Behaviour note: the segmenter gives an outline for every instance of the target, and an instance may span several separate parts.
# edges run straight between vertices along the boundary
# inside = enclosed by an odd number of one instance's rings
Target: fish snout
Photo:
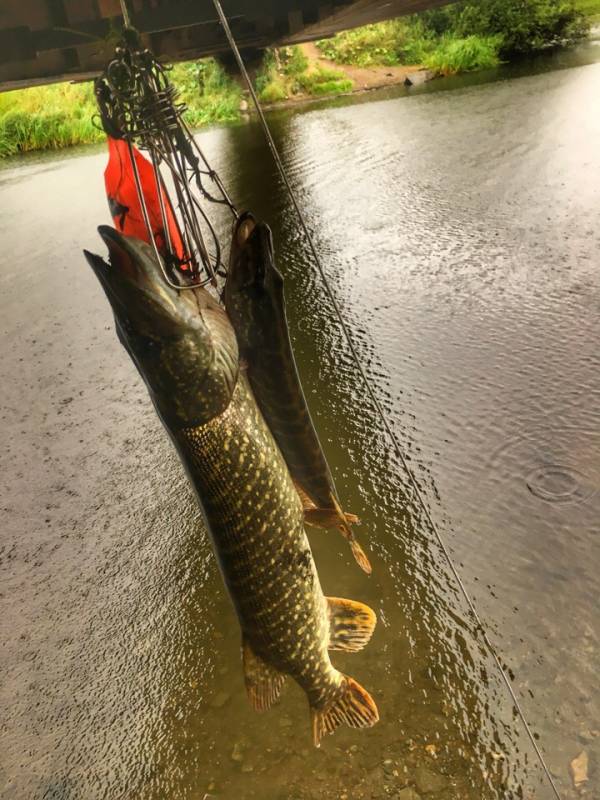
[[[187,298],[167,284],[155,254],[148,244],[132,237],[125,236],[109,226],[99,226],[98,231],[108,249],[109,263],[99,257],[86,253],[87,258],[100,282],[123,329],[135,333],[152,337],[174,336],[186,329],[195,327],[193,308]]]

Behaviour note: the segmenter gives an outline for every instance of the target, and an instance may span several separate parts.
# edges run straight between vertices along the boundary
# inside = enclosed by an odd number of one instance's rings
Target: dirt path
[[[343,72],[346,76],[354,82],[354,92],[403,83],[407,76],[412,76],[419,72],[418,83],[426,79],[425,73],[429,73],[420,65],[382,66],[362,67],[347,65],[341,65],[324,57],[316,45],[312,42],[300,45],[302,50],[312,65],[316,64]]]

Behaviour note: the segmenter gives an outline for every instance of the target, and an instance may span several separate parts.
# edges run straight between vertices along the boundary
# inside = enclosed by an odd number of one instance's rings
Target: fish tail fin
[[[320,709],[311,706],[313,741],[316,747],[320,747],[320,741],[324,735],[332,733],[340,724],[345,723],[353,728],[373,727],[379,720],[378,708],[370,695],[360,684],[350,677],[344,676],[338,697],[331,702],[327,707]]]
[[[267,711],[278,699],[285,680],[285,675],[275,668],[268,664],[253,651],[248,641],[244,638],[242,649],[243,664],[247,694],[251,704],[256,711]]]
[[[376,614],[370,607],[360,602],[341,598],[329,597],[327,599],[329,614],[330,630],[329,649],[350,652],[356,652],[362,649],[370,640],[377,622]]]

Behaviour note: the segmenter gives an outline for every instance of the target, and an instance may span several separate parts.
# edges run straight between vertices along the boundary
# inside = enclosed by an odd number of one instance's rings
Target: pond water
[[[600,589],[600,273],[600,63],[574,66],[525,76],[525,69],[432,84],[414,93],[398,90],[271,114],[273,131],[369,377],[390,418],[429,508],[425,514],[364,390],[257,125],[203,131],[198,138],[239,205],[270,221],[286,286],[290,326],[307,395],[345,506],[363,519],[360,535],[375,568],[370,580],[356,568],[341,537],[316,531],[310,536],[325,593],[366,601],[381,620],[371,644],[359,655],[336,654],[335,664],[368,687],[380,707],[381,723],[370,731],[341,729],[318,750],[312,748],[305,698],[290,684],[277,708],[261,716],[251,711],[244,694],[238,627],[180,465],[127,356],[117,342],[108,305],[80,250],[103,250],[94,227],[109,220],[102,181],[105,153],[95,150],[13,161],[0,172],[2,384],[0,465],[2,469],[0,797],[50,800],[254,798],[376,798],[470,800],[553,797],[517,716],[438,545],[428,515],[447,544],[487,628],[564,799],[600,793],[599,593]],[[568,764],[584,751],[589,760],[589,781],[575,792]]]

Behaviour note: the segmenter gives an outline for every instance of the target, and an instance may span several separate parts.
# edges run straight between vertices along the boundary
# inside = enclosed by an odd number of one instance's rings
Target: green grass
[[[448,33],[438,36],[424,27],[418,19],[407,18],[372,25],[339,34],[331,39],[319,42],[318,46],[325,56],[339,63],[361,66],[415,64],[422,64],[444,75],[496,66],[500,61],[498,53],[502,40],[500,36],[483,37],[479,36],[456,37]]]
[[[58,84],[51,86],[12,91],[0,95],[0,158],[32,150],[60,148],[101,141],[105,135],[95,127],[91,117],[97,112],[92,87],[88,84]]]
[[[103,141],[106,135],[94,124],[93,118],[97,113],[92,83],[78,84],[61,83],[52,85],[8,92],[0,95],[0,158],[27,151],[60,148]],[[241,89],[213,58],[195,62],[180,63],[172,68],[170,78],[180,91],[180,97],[188,106],[186,119],[192,128],[218,122],[234,122],[240,118]]]
[[[353,87],[353,81],[347,78],[343,72],[320,66],[318,66],[314,69],[306,72],[298,77],[298,82],[301,87],[307,94],[314,95],[324,95],[351,91]]]
[[[275,103],[288,99],[289,93],[286,82],[279,77],[274,77],[266,83],[260,91],[259,96],[260,101],[266,104]]]
[[[290,86],[289,76],[284,68],[288,64],[282,63],[281,58],[278,51],[274,49],[267,49],[264,54],[262,63],[255,80],[255,87],[260,101],[266,103],[272,103],[287,99],[290,91],[289,84]],[[286,50],[292,50],[292,48],[286,48]],[[293,48],[299,51],[299,48]]]
[[[9,92],[0,95],[0,158],[34,150],[53,149],[103,141],[105,137],[94,120],[97,115],[92,83],[78,84],[61,83],[53,85]],[[186,119],[190,126],[197,127],[213,123],[228,123],[240,120],[241,88],[212,57],[193,62],[186,62],[175,65],[170,72],[170,79],[179,91],[179,99],[187,104]],[[263,64],[256,81],[261,101],[268,103],[278,102],[301,92],[317,96],[346,92],[352,88],[352,83],[338,70],[309,69],[308,59],[298,46],[267,51]]]
[[[338,63],[361,66],[411,64],[424,64],[443,74],[486,68],[496,65],[500,60],[527,55],[551,46],[570,45],[585,37],[590,23],[600,11],[600,0],[463,0],[421,13],[340,33],[318,43],[323,55]]]
[[[242,97],[242,91],[239,85],[231,78],[213,57],[193,62],[185,62],[175,65],[170,72],[170,79],[180,92],[180,99],[187,104],[186,120],[193,128],[214,123],[234,122],[240,119],[240,104]]]
[[[576,0],[576,7],[588,18],[593,22],[600,21],[600,0]]]
[[[335,62],[357,66],[423,64],[442,75],[492,67],[504,59],[530,53],[548,46],[575,42],[585,35],[590,24],[600,20],[600,0],[462,0],[456,3],[419,14],[350,30],[318,43],[321,53]],[[102,141],[105,135],[91,121],[96,113],[92,84],[64,84],[0,93],[0,158],[31,150],[57,148]],[[188,109],[185,117],[192,127],[215,123],[233,122],[240,119],[241,88],[213,58],[175,65],[170,75]],[[261,102],[274,103],[302,93],[319,96],[348,92],[353,88],[352,81],[341,71],[311,66],[300,47],[295,46],[268,50],[255,81]]]
[[[337,34],[333,38],[320,41],[317,45],[324,56],[339,63],[360,66],[385,65],[391,66],[401,63],[400,44],[404,37],[407,23],[400,19],[369,25]]]
[[[425,66],[444,76],[470,71],[493,68],[501,62],[498,54],[501,41],[501,37],[481,37],[473,35],[465,38],[443,37],[438,45],[425,59]]]
[[[354,84],[342,71],[318,66],[311,68],[307,58],[298,46],[266,50],[262,65],[256,77],[255,84],[260,101],[267,104],[282,101],[301,93],[316,96],[345,93],[352,90]]]

